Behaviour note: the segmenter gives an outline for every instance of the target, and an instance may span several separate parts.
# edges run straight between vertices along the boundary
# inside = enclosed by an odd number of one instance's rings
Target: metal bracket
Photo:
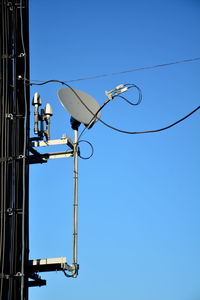
[[[48,146],[63,145],[67,145],[72,149],[74,149],[74,145],[70,138],[69,137],[65,137],[60,139],[54,140],[49,140],[45,141],[41,140],[31,141],[30,144],[31,147],[41,147]]]
[[[56,271],[60,271],[67,270],[71,272],[74,272],[74,266],[72,265],[67,264],[66,257],[59,257],[57,258],[52,258],[38,259],[30,260],[28,266],[28,271],[31,273],[43,272]]]
[[[57,152],[41,154],[30,155],[28,158],[28,162],[29,164],[42,163],[46,163],[48,160],[49,159],[64,158],[73,157],[73,151],[64,151],[60,152]]]
[[[10,208],[9,208],[5,211],[7,212],[9,216],[11,216],[15,213],[16,214],[22,214],[22,209]]]
[[[74,153],[74,144],[72,141],[69,137],[65,136],[60,139],[54,140],[46,140],[46,141],[38,139],[36,140],[33,139],[35,138],[30,138],[30,144],[29,151],[34,155],[30,155],[28,158],[28,162],[29,164],[42,163],[46,163],[48,160],[49,159],[64,158],[73,157]],[[47,153],[42,154],[33,148],[34,147],[41,147],[50,146],[54,146],[57,145],[67,145],[73,150],[57,152]]]
[[[28,283],[28,287],[44,286],[46,285],[46,280],[41,279],[41,278],[38,274],[34,273],[35,274],[29,274],[29,276],[28,277],[33,280],[30,281],[29,279]]]

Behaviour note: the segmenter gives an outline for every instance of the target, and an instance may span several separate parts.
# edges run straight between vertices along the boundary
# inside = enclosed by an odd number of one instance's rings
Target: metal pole
[[[76,277],[78,272],[77,256],[78,248],[78,150],[78,129],[74,129],[74,200],[73,209],[74,207],[73,216],[73,263],[75,268],[74,277]]]

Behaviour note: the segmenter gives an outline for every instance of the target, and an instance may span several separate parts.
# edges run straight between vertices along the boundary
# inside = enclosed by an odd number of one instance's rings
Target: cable
[[[46,81],[45,81],[41,83],[36,83],[30,82],[29,84],[30,86],[35,85],[43,85],[53,82],[59,83],[64,85],[71,89],[71,90],[76,96],[88,111],[94,116],[94,114],[87,106],[82,100],[80,97],[72,87],[66,83],[62,81],[58,80],[52,80],[54,79]],[[27,79],[23,79],[26,80],[27,82]]]
[[[124,96],[118,95],[118,97],[122,98],[124,100],[129,104],[133,106],[136,106],[140,104],[142,100],[142,92],[141,90],[137,85],[133,84],[125,84],[126,87],[131,88],[136,88],[138,92],[138,101],[135,103],[134,103],[130,101],[126,98]]]
[[[79,140],[78,143],[79,144],[82,142],[84,142],[90,145],[91,149],[91,153],[88,157],[84,157],[80,155],[80,154],[79,152],[79,157],[82,159],[87,160],[91,158],[93,156],[94,152],[94,147],[93,146],[89,141],[85,140]]]
[[[99,109],[96,114],[93,113],[82,100],[80,97],[72,87],[68,84],[62,81],[58,80],[50,80],[40,83],[34,83],[30,82],[29,84],[30,86],[35,85],[43,85],[53,82],[59,83],[64,85],[71,89],[71,90],[83,105],[93,116],[93,117],[87,127],[88,128],[89,128],[94,119],[94,118],[99,120],[100,121],[101,121],[97,116],[100,111],[110,100],[111,99],[107,99],[104,103]]]
[[[2,64],[2,99],[4,99],[1,106],[3,115],[5,115],[8,102],[7,79],[8,81],[8,39],[7,34],[8,30],[7,27],[8,23],[7,18],[6,4],[2,3],[1,10],[1,14],[2,32],[1,30],[2,38],[2,52],[1,54],[5,55],[5,59],[3,59]],[[5,211],[6,205],[6,164],[5,162],[1,168],[1,208],[3,212],[1,219],[1,247],[0,252],[1,272],[2,276],[4,274],[5,256],[5,243],[6,219],[6,215]],[[5,137],[7,133],[6,120],[4,116],[1,120],[1,155],[4,156],[7,154],[7,146],[5,142]],[[0,297],[2,300],[3,288],[4,280],[1,280],[0,293]]]
[[[79,96],[72,87],[68,84],[62,81],[58,80],[49,80],[41,83],[29,83],[29,85],[43,85],[52,82],[57,82],[62,84],[65,85],[71,89],[78,98],[80,101],[88,110],[93,116],[89,124],[91,124],[92,120],[95,118],[107,127],[121,133],[130,134],[138,134],[153,133],[163,131],[168,129],[174,126],[183,121],[189,117],[198,110],[200,109],[200,106],[197,107],[191,112],[182,118],[169,125],[165,127],[153,130],[141,131],[128,131],[117,128],[109,124],[97,117],[99,111],[99,109],[95,115],[85,104]],[[105,103],[100,107],[100,111],[109,101],[109,99],[107,99]],[[79,137],[80,140],[80,137],[83,133],[88,127],[88,125],[81,133]]]
[[[89,129],[92,123],[97,117],[97,116],[102,109],[112,100],[109,99],[108,98],[98,110],[91,120],[87,126],[83,129],[78,138],[78,142],[79,141],[84,132],[88,129]],[[100,120],[99,118],[98,120]]]
[[[138,134],[153,133],[163,131],[168,129],[174,126],[183,121],[189,117],[193,114],[198,110],[200,109],[200,106],[197,107],[191,112],[182,118],[169,125],[165,127],[153,130],[141,131],[128,131],[122,130],[112,126],[101,120],[100,120],[103,124],[109,128],[119,132],[121,133],[130,134]]]
[[[128,70],[116,72],[111,73],[107,73],[98,75],[91,76],[89,77],[85,77],[77,79],[73,79],[65,81],[63,82],[68,83],[70,83],[75,82],[88,80],[95,79],[117,75],[129,73],[146,70],[158,68],[179,64],[191,62],[198,61],[200,60],[200,57],[195,57],[197,58],[192,58],[188,59],[180,60],[167,63],[160,64],[156,65],[141,67]],[[31,81],[38,82],[42,82],[42,80],[33,80]]]

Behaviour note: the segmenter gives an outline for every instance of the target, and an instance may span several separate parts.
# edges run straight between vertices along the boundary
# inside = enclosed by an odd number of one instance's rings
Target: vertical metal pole
[[[74,277],[78,276],[77,275],[78,267],[77,261],[78,243],[78,129],[75,129],[74,132],[74,201],[73,206],[74,210],[73,215],[73,262],[75,269]]]

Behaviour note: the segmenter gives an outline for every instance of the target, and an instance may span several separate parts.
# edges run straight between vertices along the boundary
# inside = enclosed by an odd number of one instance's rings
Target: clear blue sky
[[[95,155],[89,160],[80,160],[79,201],[79,255],[80,273],[78,279],[68,279],[60,272],[40,275],[47,280],[47,287],[30,288],[30,300],[58,299],[89,300],[200,300],[200,113],[199,112],[175,127],[160,133],[133,136],[117,133],[98,123],[83,136],[94,145]],[[48,1],[30,0],[30,29],[31,79],[40,80],[56,79],[67,80],[113,72],[117,72],[200,56],[200,2],[196,0],[164,0],[84,1]],[[135,72],[73,83],[73,87],[89,93],[101,104],[106,99],[104,92],[122,83],[136,83],[143,91],[143,100],[140,106],[132,107],[118,99],[108,105],[102,113],[102,119],[119,128],[136,131],[156,129],[170,124],[188,113],[200,104],[200,61]],[[66,256],[71,263],[72,204],[72,159],[50,160],[47,164],[31,166],[30,179],[30,258],[40,258]],[[64,132],[73,137],[73,133],[69,124],[69,115],[64,111],[57,98],[58,83],[31,88],[31,97],[37,90],[41,95],[44,104],[51,103],[54,113],[52,120],[52,139],[60,138]],[[81,150],[83,155],[89,155],[90,148],[82,143]],[[57,147],[48,151],[55,151],[63,148]]]

